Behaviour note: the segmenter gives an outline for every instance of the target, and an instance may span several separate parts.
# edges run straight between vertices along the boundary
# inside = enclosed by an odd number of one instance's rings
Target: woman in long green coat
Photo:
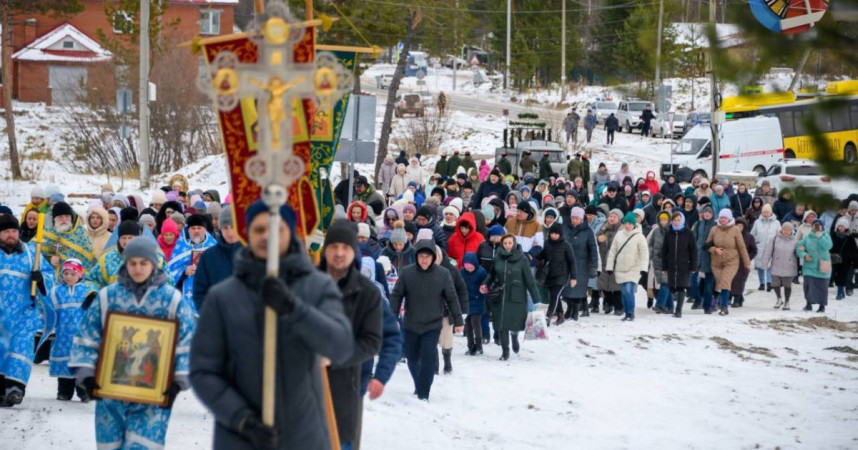
[[[507,234],[501,238],[501,248],[494,259],[493,267],[480,289],[491,303],[493,327],[499,331],[502,349],[501,360],[507,360],[509,356],[510,333],[512,336],[512,349],[517,354],[519,350],[518,332],[524,331],[528,313],[527,295],[528,291],[535,302],[539,302],[540,296],[527,259],[516,242],[514,234]]]
[[[825,231],[821,221],[815,220],[812,226],[812,231],[804,236],[796,247],[796,254],[803,261],[804,291],[806,302],[805,311],[811,311],[813,303],[819,305],[817,312],[825,312],[828,296],[828,285],[832,270],[830,251],[832,247],[832,241],[830,235]]]

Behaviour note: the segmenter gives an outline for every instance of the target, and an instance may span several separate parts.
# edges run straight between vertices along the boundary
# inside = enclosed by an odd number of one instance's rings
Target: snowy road
[[[548,329],[549,341],[524,341],[521,353],[504,362],[499,362],[500,348],[490,343],[484,356],[464,357],[464,338],[456,337],[452,375],[436,377],[428,405],[412,396],[413,387],[405,365],[399,365],[381,400],[365,402],[363,448],[425,450],[445,448],[489,449],[549,449],[572,448],[605,449],[854,449],[858,443],[858,322],[858,297],[830,304],[827,315],[802,312],[799,288],[792,312],[773,311],[773,294],[754,292],[747,296],[746,308],[732,311],[729,317],[707,316],[698,311],[687,311],[682,321],[641,309],[642,292],[638,291],[638,317],[634,323],[621,323],[616,316],[596,315]],[[55,381],[48,378],[45,364],[35,368],[24,404],[11,410],[0,410],[0,448],[26,450],[94,448],[93,406],[55,401]],[[184,393],[178,399],[168,431],[167,449],[210,449],[213,420],[192,394]],[[840,327],[847,331],[832,330],[825,325]]]

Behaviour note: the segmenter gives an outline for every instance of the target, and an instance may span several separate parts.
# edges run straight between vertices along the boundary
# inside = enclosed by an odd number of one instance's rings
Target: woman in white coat
[[[616,280],[620,287],[625,315],[622,321],[633,321],[635,316],[635,292],[638,280],[647,273],[649,262],[649,250],[647,241],[638,225],[636,216],[632,211],[623,216],[622,227],[617,233],[609,250],[606,266],[609,275],[614,274]]]
[[[758,250],[754,263],[755,267],[757,271],[760,284],[758,290],[772,291],[772,274],[764,260],[766,255],[770,253],[770,247],[774,241],[774,237],[781,231],[781,226],[773,212],[772,207],[768,204],[764,204],[760,216],[754,223],[751,234],[755,240]]]

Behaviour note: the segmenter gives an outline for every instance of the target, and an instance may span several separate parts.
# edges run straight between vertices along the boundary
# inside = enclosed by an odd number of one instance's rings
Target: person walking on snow
[[[85,312],[82,307],[86,294],[84,286],[80,283],[84,275],[84,269],[79,260],[69,259],[63,265],[61,271],[61,281],[51,291],[50,297],[53,307],[57,314],[55,337],[50,349],[50,368],[49,373],[51,377],[57,377],[58,385],[57,401],[70,401],[76,392],[82,403],[90,402],[90,398],[85,389],[76,386],[75,379],[68,366],[73,339]]]
[[[127,244],[122,254],[124,262],[116,282],[102,289],[99,293],[100,300],[93,303],[86,311],[72,345],[69,367],[74,371],[78,386],[86,390],[90,398],[99,387],[95,377],[100,355],[99,351],[104,337],[108,312],[118,312],[161,319],[177,321],[177,336],[173,361],[167,362],[162,367],[171,367],[174,372],[173,381],[162,394],[166,397],[166,405],[160,406],[110,399],[97,399],[95,411],[96,439],[100,448],[127,448],[163,446],[173,404],[179,391],[189,389],[188,372],[190,344],[196,325],[192,304],[182,299],[182,294],[170,285],[167,274],[156,266],[159,262],[157,243],[147,237],[136,237]]]
[[[1,326],[9,333],[8,350],[0,361],[0,406],[5,407],[15,406],[23,401],[30,375],[35,351],[34,346],[34,337],[40,326],[40,320],[36,302],[44,302],[47,294],[54,286],[54,269],[43,256],[39,270],[35,270],[36,244],[20,242],[19,222],[12,216],[4,213],[0,218],[0,293],[0,309],[5,317]],[[30,297],[32,281],[37,283],[37,298]]]
[[[596,127],[597,122],[596,117],[592,110],[588,109],[586,115],[584,119],[584,127],[586,131],[586,140],[588,144],[591,140],[593,131]]]
[[[661,265],[667,285],[676,302],[676,307],[673,316],[677,318],[682,318],[682,310],[686,297],[687,290],[691,285],[691,274],[696,271],[698,264],[697,246],[692,232],[686,227],[685,216],[678,211],[673,213],[670,227],[667,232],[661,250]]]
[[[344,313],[341,293],[332,279],[315,268],[306,253],[302,242],[295,237],[296,215],[289,206],[283,205],[280,210],[279,246],[276,250],[280,260],[278,277],[266,276],[266,261],[268,253],[269,209],[261,200],[250,205],[245,214],[248,227],[248,246],[239,250],[236,256],[233,276],[215,286],[208,292],[199,316],[199,326],[191,345],[191,382],[199,399],[213,414],[215,421],[214,448],[237,450],[256,448],[327,450],[331,448],[321,381],[322,356],[334,364],[343,364],[354,352],[354,338],[350,322]],[[261,421],[262,405],[263,334],[260,325],[266,307],[271,307],[278,315],[276,381],[274,427],[265,426]],[[301,390],[288,388],[302,385]]]
[[[650,257],[646,239],[637,223],[637,217],[632,211],[623,216],[622,226],[615,236],[607,256],[606,267],[609,275],[615,276],[620,288],[625,316],[622,321],[635,321],[635,292],[638,280],[647,273]]]

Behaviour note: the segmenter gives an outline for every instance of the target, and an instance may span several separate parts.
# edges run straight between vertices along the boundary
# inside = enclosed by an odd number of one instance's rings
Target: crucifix
[[[285,3],[279,0],[267,2],[265,13],[260,11],[247,36],[257,47],[256,63],[242,63],[232,51],[221,51],[214,59],[209,71],[202,72],[198,80],[199,87],[213,99],[221,111],[232,111],[245,99],[254,99],[257,106],[257,152],[245,162],[243,169],[247,177],[263,188],[263,201],[269,209],[269,233],[266,271],[268,276],[275,277],[279,276],[279,245],[280,207],[286,203],[290,186],[305,175],[305,162],[293,153],[294,135],[297,126],[303,126],[295,114],[303,114],[303,101],[309,100],[323,107],[339,100],[351,87],[351,75],[331,52],[317,52],[309,62],[296,62],[295,48],[304,38],[307,27],[321,25],[319,21],[301,22],[294,18]],[[272,308],[266,306],[263,356],[262,401],[262,421],[273,427],[276,373],[277,316]]]

